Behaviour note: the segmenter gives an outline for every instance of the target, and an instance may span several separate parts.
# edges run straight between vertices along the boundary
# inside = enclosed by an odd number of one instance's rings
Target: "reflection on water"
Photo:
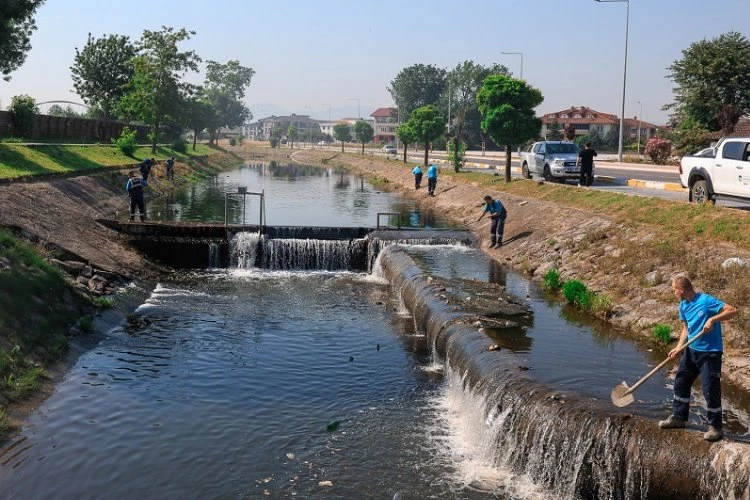
[[[393,226],[432,227],[451,227],[450,223],[441,219],[433,209],[422,210],[414,200],[397,200],[392,194],[375,189],[361,177],[341,169],[325,168],[271,161],[246,163],[235,170],[224,172],[204,182],[153,200],[147,210],[154,220],[223,222],[225,202],[229,222],[255,224],[260,220],[260,198],[256,196],[225,196],[226,192],[236,194],[239,187],[246,187],[248,192],[265,193],[266,223],[270,225],[313,226],[352,226],[375,227],[377,213],[394,212],[397,216],[389,218],[388,223]]]

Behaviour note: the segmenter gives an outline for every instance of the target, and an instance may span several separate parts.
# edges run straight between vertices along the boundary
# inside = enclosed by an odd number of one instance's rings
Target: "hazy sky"
[[[504,52],[523,52],[523,77],[546,97],[538,110],[539,114],[582,105],[619,116],[621,108],[625,38],[626,2],[597,3],[593,0],[398,0],[361,1],[357,0],[288,0],[281,2],[265,0],[228,0],[213,2],[190,0],[48,0],[36,15],[38,28],[25,64],[13,74],[11,82],[0,81],[0,106],[5,109],[14,95],[29,94],[39,102],[51,100],[76,100],[69,69],[77,48],[84,47],[89,31],[97,38],[105,34],[126,34],[136,41],[144,29],[158,30],[163,25],[194,30],[197,34],[180,48],[195,50],[202,58],[225,62],[234,58],[257,71],[245,101],[256,116],[296,112],[327,120],[330,106],[332,118],[357,115],[359,102],[362,116],[368,116],[375,108],[394,105],[387,87],[400,70],[417,62],[450,69],[466,59],[482,65],[504,63],[515,76],[520,76],[521,56],[500,54]],[[750,0],[630,0],[629,32],[625,116],[639,115],[641,101],[644,120],[662,125],[668,116],[660,107],[672,101],[672,82],[666,78],[666,69],[693,42],[735,30],[750,38]],[[200,83],[202,73],[189,79]]]

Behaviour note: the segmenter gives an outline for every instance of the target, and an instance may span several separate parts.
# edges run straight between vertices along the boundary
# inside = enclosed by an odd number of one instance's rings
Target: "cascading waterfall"
[[[209,243],[209,257],[208,268],[221,268],[221,245],[218,243]]]
[[[256,267],[256,261],[258,249],[261,238],[260,233],[244,232],[239,232],[230,240],[230,262],[232,266],[241,269],[248,269]]]

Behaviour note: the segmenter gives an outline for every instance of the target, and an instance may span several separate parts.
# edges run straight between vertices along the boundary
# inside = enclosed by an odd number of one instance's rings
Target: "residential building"
[[[261,132],[260,140],[269,140],[273,130],[277,128],[281,130],[282,137],[285,137],[289,126],[292,125],[296,128],[297,132],[298,141],[303,142],[309,138],[313,140],[318,134],[320,130],[319,121],[313,119],[308,115],[297,115],[293,113],[288,116],[272,116],[264,118],[258,120]]]
[[[546,114],[542,116],[542,124],[541,137],[546,137],[552,123],[558,123],[561,132],[571,124],[574,128],[577,136],[590,134],[595,131],[602,138],[606,136],[612,128],[618,128],[620,120],[617,115],[604,113],[587,107],[571,107],[565,110]],[[639,128],[641,140],[646,141],[656,133],[657,126],[634,117],[623,119],[625,137],[628,142],[637,141]]]
[[[376,109],[370,116],[374,119],[374,141],[378,143],[394,144],[396,140],[396,129],[398,125],[396,115],[396,108],[384,107]]]

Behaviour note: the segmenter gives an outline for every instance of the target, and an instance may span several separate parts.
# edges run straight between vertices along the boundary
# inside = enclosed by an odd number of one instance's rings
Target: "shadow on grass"
[[[65,172],[93,170],[102,168],[101,164],[83,157],[79,154],[67,148],[50,145],[51,146],[36,147],[30,146],[34,151],[47,157],[51,160],[61,165],[61,171]]]
[[[0,177],[9,178],[13,178],[28,175],[49,173],[52,171],[27,157],[17,151],[0,143]]]

